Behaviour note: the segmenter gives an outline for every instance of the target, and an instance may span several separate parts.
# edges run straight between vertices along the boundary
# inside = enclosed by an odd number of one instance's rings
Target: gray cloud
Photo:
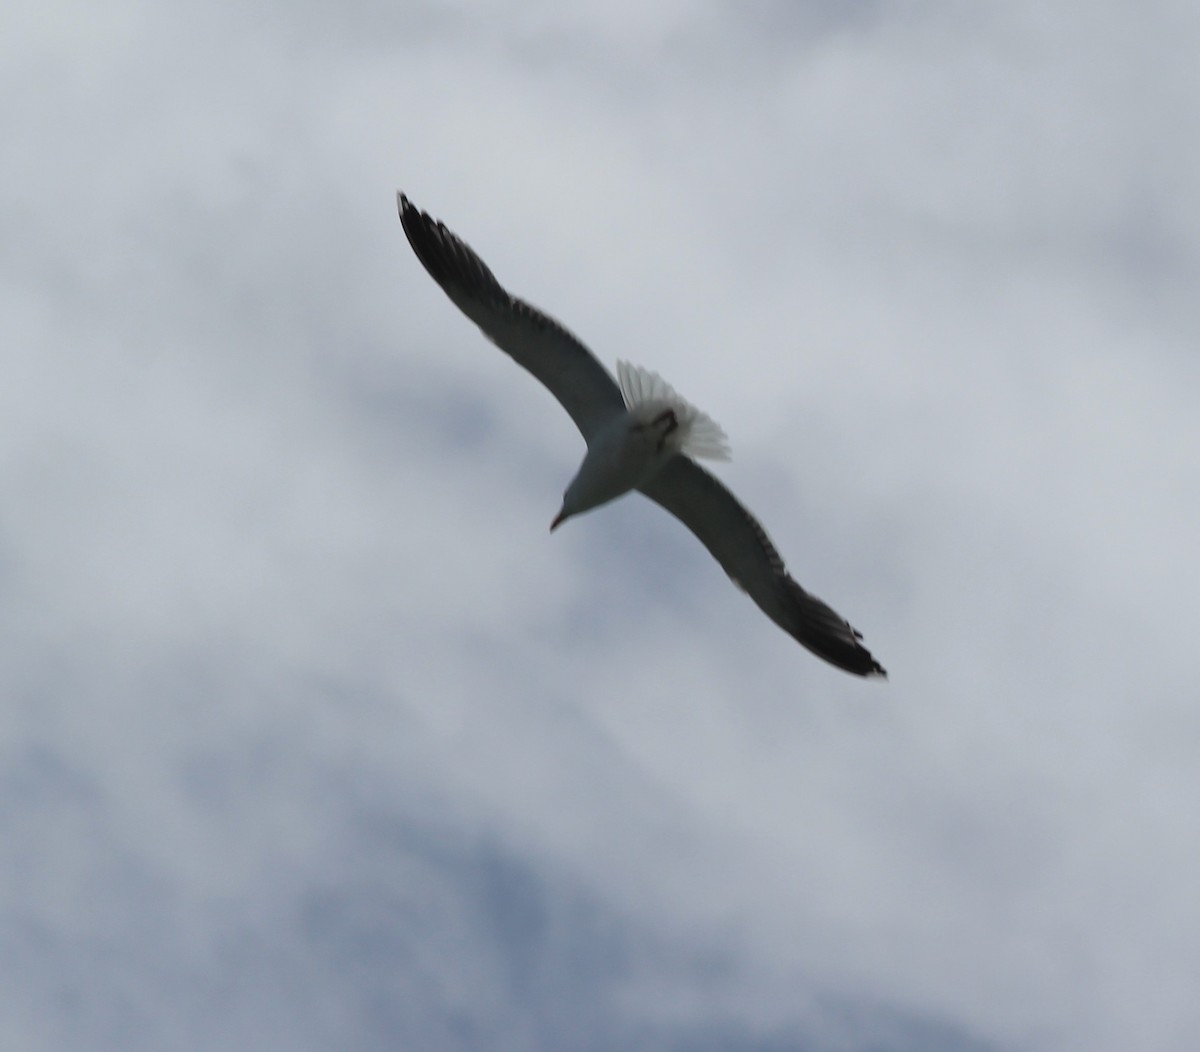
[[[9,373],[0,395],[0,721],[0,1031],[7,1047],[1014,1049],[1190,1049],[1197,1019],[1196,721],[1188,663],[1195,604],[1197,251],[1195,16],[1175,5],[881,4],[729,7],[478,5],[29,10],[5,34],[7,165],[0,221],[0,280]],[[411,258],[391,209],[397,185],[465,236],[511,288],[562,319],[608,361],[625,356],[658,370],[726,427],[736,458],[721,474],[762,518],[798,577],[862,628],[894,680],[875,690],[823,668],[763,620],[676,522],[632,498],[545,536],[582,444],[554,402],[461,319]]]

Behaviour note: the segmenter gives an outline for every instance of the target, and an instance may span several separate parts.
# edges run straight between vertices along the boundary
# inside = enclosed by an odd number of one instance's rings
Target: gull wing
[[[861,634],[822,601],[804,590],[788,573],[783,561],[756,518],[711,474],[686,456],[676,455],[639,490],[673,514],[697,536],[734,582],[747,592],[764,613],[809,650],[839,668],[856,675],[886,677],[886,672],[861,643]]]
[[[546,386],[568,412],[587,441],[599,427],[625,410],[624,400],[614,379],[590,351],[562,325],[529,304],[510,295],[474,251],[443,224],[417,208],[402,193],[397,195],[401,222],[413,251],[430,275],[465,315],[478,325],[485,335]]]

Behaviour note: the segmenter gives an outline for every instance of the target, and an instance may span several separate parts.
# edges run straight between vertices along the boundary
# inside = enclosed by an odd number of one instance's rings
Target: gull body
[[[583,344],[557,321],[506,291],[475,252],[443,224],[416,208],[403,194],[397,194],[400,216],[409,244],[426,270],[455,304],[494,343],[543,383],[568,411],[588,445],[579,469],[566,489],[560,511],[551,524],[552,531],[564,521],[635,490],[664,507],[691,530],[731,578],[777,624],[817,656],[854,675],[884,677],[887,673],[861,642],[861,634],[820,599],[805,590],[792,578],[760,523],[717,478],[696,463],[695,458],[728,459],[728,446],[723,432],[713,420],[681,397],[655,373],[618,361],[616,380]]]
[[[664,435],[670,419],[642,421],[636,411],[627,411],[600,430],[592,441],[576,474],[565,491],[561,508],[551,525],[551,531],[568,518],[590,510],[621,496],[647,481],[676,451],[665,446]]]
[[[668,400],[652,399],[632,406],[599,428],[590,441],[581,465],[565,492],[562,507],[551,525],[551,531],[568,518],[593,509],[644,485],[672,458],[688,446],[692,426],[686,420],[681,425],[679,409]],[[635,369],[621,362],[622,380]]]

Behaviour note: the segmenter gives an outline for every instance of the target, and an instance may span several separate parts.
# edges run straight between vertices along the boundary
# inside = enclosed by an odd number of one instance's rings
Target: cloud
[[[102,19],[67,4],[25,13],[4,38],[9,138],[0,251],[9,381],[0,389],[0,671],[5,697],[0,753],[0,1029],[11,1047],[1017,1049],[1189,1048],[1196,1025],[1195,723],[1187,665],[1194,602],[1196,245],[1194,23],[1173,6],[877,5],[520,7],[115,8]],[[474,331],[411,259],[392,208],[397,185],[470,241],[509,287],[563,320],[607,362],[624,356],[657,370],[722,423],[735,451],[722,476],[762,519],[797,577],[861,627],[894,678],[873,688],[823,667],[762,618],[676,522],[632,498],[545,535],[583,445],[553,400]]]

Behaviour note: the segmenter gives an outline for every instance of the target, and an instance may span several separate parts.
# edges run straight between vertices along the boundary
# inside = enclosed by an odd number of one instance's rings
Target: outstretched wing
[[[625,409],[624,402],[615,380],[593,354],[561,324],[522,300],[509,295],[474,251],[440,222],[415,207],[402,192],[397,195],[401,221],[410,244],[425,269],[463,313],[480,327],[484,334],[547,387],[572,417],[585,439],[590,439],[597,429]]]
[[[782,559],[757,520],[714,476],[686,456],[677,455],[639,490],[673,514],[697,536],[736,584],[746,591],[762,611],[809,650],[843,670],[861,676],[887,676],[884,669],[861,643],[861,635],[823,601],[805,591],[788,573]]]

